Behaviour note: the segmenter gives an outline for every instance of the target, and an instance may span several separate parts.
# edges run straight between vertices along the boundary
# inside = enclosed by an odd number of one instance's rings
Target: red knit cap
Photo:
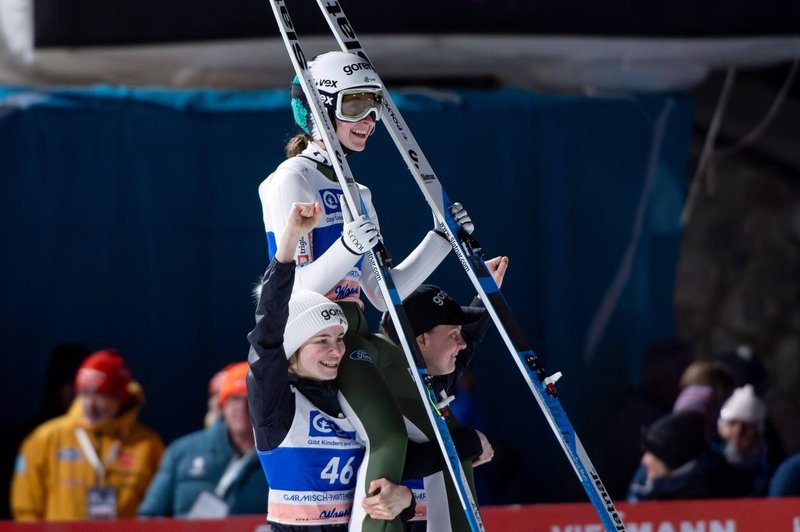
[[[130,400],[128,385],[131,381],[131,372],[117,351],[113,349],[105,349],[94,353],[84,360],[76,375],[76,388],[78,392],[87,391],[111,395],[115,397],[124,405]]]
[[[231,365],[226,368],[226,372],[219,395],[220,406],[224,406],[226,399],[233,395],[247,395],[246,378],[248,372],[249,366],[247,362],[242,362]]]

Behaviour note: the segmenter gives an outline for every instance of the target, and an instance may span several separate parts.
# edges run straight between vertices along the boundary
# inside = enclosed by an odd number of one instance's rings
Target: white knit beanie
[[[348,323],[341,308],[321,294],[306,289],[298,289],[293,292],[289,302],[289,313],[287,325],[284,334],[284,349],[288,359],[300,346],[322,330],[335,325],[340,325],[346,333],[348,327]]]
[[[764,425],[766,414],[766,409],[764,401],[758,397],[755,393],[752,385],[749,384],[735,389],[732,394],[724,404],[720,411],[720,421],[728,422],[737,421],[752,423],[756,425],[760,431],[764,431]]]

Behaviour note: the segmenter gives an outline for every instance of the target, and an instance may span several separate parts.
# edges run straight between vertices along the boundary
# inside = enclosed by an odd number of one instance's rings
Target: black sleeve
[[[416,502],[412,492],[411,502],[409,506],[404,509],[399,516],[402,522],[403,523],[407,523],[415,517],[416,511]]]
[[[438,442],[416,442],[408,441],[405,464],[403,472],[403,480],[421,478],[446,469],[445,459],[441,452]],[[482,447],[477,433],[473,429],[461,428],[451,432],[451,437],[454,443],[458,455],[461,460],[473,460],[482,454]]]
[[[283,334],[288,318],[288,304],[294,282],[295,262],[285,264],[272,260],[264,275],[256,312],[256,326],[247,336],[250,346],[248,358],[250,369],[247,380],[249,410],[255,434],[256,448],[264,452],[278,446],[284,439],[291,425],[294,415],[294,398],[288,382],[288,364],[283,348]]]

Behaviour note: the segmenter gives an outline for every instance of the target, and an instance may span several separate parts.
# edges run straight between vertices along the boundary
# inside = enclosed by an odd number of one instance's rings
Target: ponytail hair
[[[308,145],[312,138],[308,134],[301,132],[289,139],[285,146],[286,157],[291,158],[300,154]]]

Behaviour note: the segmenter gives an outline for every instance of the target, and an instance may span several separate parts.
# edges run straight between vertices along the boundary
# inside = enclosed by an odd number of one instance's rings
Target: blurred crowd
[[[52,351],[47,375],[44,408],[40,419],[19,429],[8,445],[18,445],[12,471],[4,464],[5,483],[11,491],[5,499],[4,516],[20,520],[61,520],[165,517],[212,518],[236,514],[266,514],[268,487],[255,452],[252,427],[248,411],[246,380],[248,367],[245,361],[228,365],[211,377],[208,387],[208,409],[204,428],[174,440],[166,449],[159,435],[137,421],[145,396],[120,353],[114,349],[105,349],[92,353],[78,344],[63,344]]]
[[[47,372],[44,401],[40,418],[22,427],[3,445],[15,447],[13,471],[3,463],[4,484],[9,490],[3,516],[21,520],[61,520],[173,516],[210,518],[238,514],[266,514],[268,487],[255,452],[246,389],[247,362],[234,363],[220,369],[208,382],[208,407],[204,427],[165,446],[157,434],[137,421],[144,394],[119,352],[109,348],[92,353],[76,344],[63,344],[54,349]],[[663,347],[652,350],[643,360],[650,374],[626,404],[618,405],[617,417],[624,420],[627,437],[616,449],[616,467],[608,474],[612,495],[624,478],[627,501],[715,498],[800,496],[800,455],[785,456],[772,426],[764,398],[769,388],[766,372],[749,348],[742,347],[709,360],[675,357],[675,351]]]
[[[622,409],[629,434],[639,430],[638,451],[629,445],[629,456],[622,460],[622,473],[627,472],[623,464],[635,461],[634,472],[627,482],[625,499],[630,502],[656,500],[752,497],[800,496],[800,456],[786,456],[770,419],[765,400],[769,385],[766,371],[750,348],[743,346],[717,355],[711,360],[692,360],[685,345],[676,342],[657,346],[645,357],[645,378],[643,387],[633,396],[638,408]]]

